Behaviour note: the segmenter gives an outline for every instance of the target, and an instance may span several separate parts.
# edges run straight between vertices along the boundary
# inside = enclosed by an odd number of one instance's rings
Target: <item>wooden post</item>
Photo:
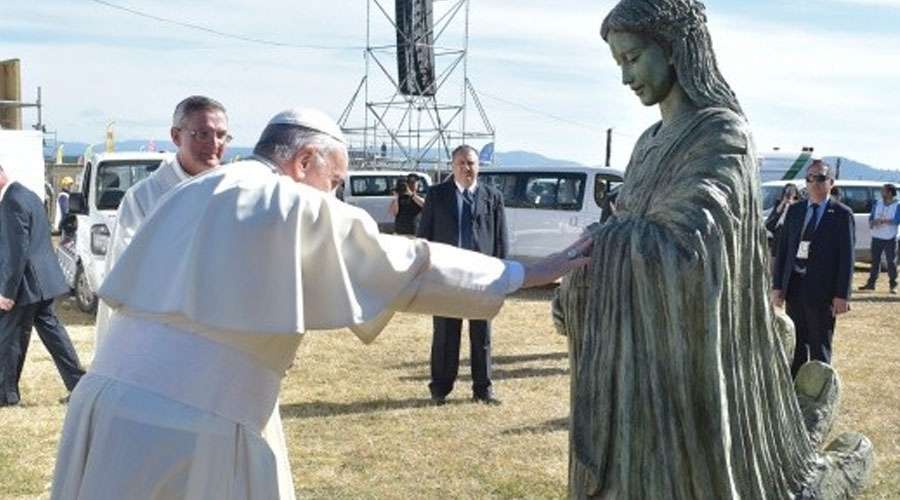
[[[12,60],[0,61],[0,101],[8,101],[12,103],[21,103],[20,59],[10,59]],[[22,130],[22,112],[20,106],[13,104],[11,105],[0,105],[0,127],[5,129]]]

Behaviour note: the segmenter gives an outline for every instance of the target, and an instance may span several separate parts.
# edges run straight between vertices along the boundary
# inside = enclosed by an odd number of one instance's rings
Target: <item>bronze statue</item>
[[[622,79],[646,106],[658,105],[662,119],[642,133],[631,155],[614,217],[594,228],[593,264],[566,279],[554,304],[554,319],[571,340],[572,382],[569,489],[572,498],[733,498],[756,499],[797,497],[832,498],[856,494],[871,465],[871,444],[859,434],[841,436],[833,453],[819,453],[807,429],[767,293],[769,284],[765,236],[761,216],[756,155],[750,131],[738,101],[718,69],[707,28],[703,4],[694,0],[620,0],[602,23],[601,33],[621,69]],[[804,387],[810,423],[819,435],[830,429],[838,384],[831,368],[823,364]]]

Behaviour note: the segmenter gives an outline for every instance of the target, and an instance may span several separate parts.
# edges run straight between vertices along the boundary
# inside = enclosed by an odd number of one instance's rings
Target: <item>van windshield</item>
[[[107,210],[117,210],[126,191],[135,184],[147,177],[161,165],[161,159],[148,159],[146,160],[115,160],[105,161],[99,164],[96,179],[96,205],[98,209]]]
[[[351,195],[355,197],[384,196],[392,196],[399,182],[405,182],[407,178],[407,174],[398,175],[394,174],[386,174],[382,175],[351,175],[350,182],[350,189]],[[416,185],[418,194],[425,194],[428,187],[422,178]]]
[[[779,200],[781,195],[781,193],[784,188],[783,186],[762,186],[762,207],[765,212],[772,209]]]

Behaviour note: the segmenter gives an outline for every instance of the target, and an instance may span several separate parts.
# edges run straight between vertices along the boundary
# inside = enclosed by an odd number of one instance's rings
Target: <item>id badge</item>
[[[810,241],[801,241],[799,245],[797,253],[795,258],[802,259],[809,259]]]

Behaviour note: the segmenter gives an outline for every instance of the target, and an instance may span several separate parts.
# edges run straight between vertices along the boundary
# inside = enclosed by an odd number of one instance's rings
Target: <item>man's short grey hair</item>
[[[187,98],[178,103],[173,114],[173,127],[179,128],[183,127],[188,117],[195,112],[204,111],[221,111],[227,118],[227,112],[224,106],[219,102],[211,98],[204,96],[195,95]]]
[[[333,151],[343,149],[344,145],[332,137],[316,130],[287,124],[270,124],[264,130],[254,149],[254,154],[266,158],[278,166],[292,159],[296,152],[308,145],[317,146],[320,155],[327,155]]]
[[[476,157],[479,157],[479,151],[473,147],[467,144],[462,144],[454,149],[451,154],[451,161],[457,157],[457,155],[465,153],[472,152]]]

